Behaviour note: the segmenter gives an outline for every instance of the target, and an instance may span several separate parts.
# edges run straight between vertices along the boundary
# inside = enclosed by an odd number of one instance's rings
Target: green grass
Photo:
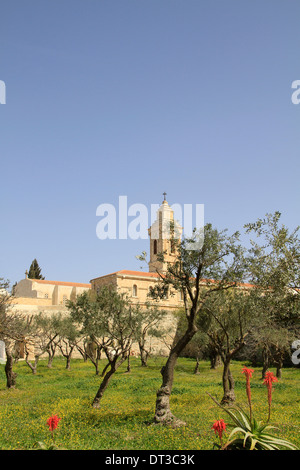
[[[54,361],[52,369],[48,369],[45,361],[40,361],[37,374],[33,375],[28,366],[22,360],[13,367],[17,375],[17,388],[10,390],[6,389],[4,366],[0,365],[0,449],[34,449],[37,442],[42,441],[49,446],[51,442],[51,435],[46,424],[47,418],[55,413],[62,418],[55,433],[55,444],[63,449],[81,450],[94,449],[123,450],[211,450],[217,440],[211,427],[215,420],[222,418],[228,423],[228,415],[214,404],[206,392],[222,399],[221,367],[211,371],[208,362],[201,362],[199,375],[193,375],[194,360],[181,358],[176,368],[171,404],[172,413],[187,422],[187,426],[176,429],[149,424],[154,415],[156,392],[161,383],[160,369],[166,360],[162,358],[150,359],[148,368],[141,368],[139,359],[132,359],[131,372],[127,374],[125,363],[116,373],[103,397],[100,409],[93,409],[91,404],[99,386],[101,378],[95,376],[95,370],[91,363],[75,358],[71,363],[71,370],[66,371],[64,360],[58,358]],[[283,370],[283,376],[274,387],[272,407],[271,424],[278,426],[280,430],[277,434],[300,446],[300,369],[291,368]],[[261,369],[256,369],[251,381],[254,415],[259,420],[265,420],[268,414],[267,391],[261,380]],[[236,393],[237,403],[247,409],[247,399],[245,391],[245,379],[241,372],[243,363],[233,362],[232,370],[236,383]]]

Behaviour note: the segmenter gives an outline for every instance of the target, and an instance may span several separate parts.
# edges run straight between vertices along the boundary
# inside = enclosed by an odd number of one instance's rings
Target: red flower
[[[270,419],[271,408],[272,396],[272,392],[273,382],[278,382],[278,380],[277,378],[272,372],[268,371],[265,374],[265,378],[263,382],[265,384],[266,384],[268,391],[268,399],[269,409],[268,422]]]
[[[277,377],[272,373],[274,372],[267,371],[265,374],[265,378],[263,383],[267,385],[268,388],[272,388],[272,383],[274,382],[278,382],[278,381]]]
[[[58,424],[61,419],[56,415],[54,415],[47,419],[47,424],[49,427],[49,431],[53,432],[58,426]]]
[[[242,372],[243,373],[245,374],[246,378],[246,380],[250,380],[248,379],[252,378],[252,375],[254,371],[253,369],[250,369],[246,367],[243,367]]]
[[[223,419],[222,419],[215,421],[215,422],[212,427],[213,430],[214,428],[215,434],[219,433],[218,434],[221,441],[222,437],[223,431],[226,431],[226,424]]]
[[[269,404],[271,403],[272,397],[272,392],[273,382],[278,382],[278,381],[277,377],[272,373],[274,372],[267,371],[265,374],[265,378],[263,382],[267,386],[268,390],[268,396]]]

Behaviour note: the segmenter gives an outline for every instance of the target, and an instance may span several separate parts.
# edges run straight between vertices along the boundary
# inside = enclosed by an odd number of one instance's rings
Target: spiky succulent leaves
[[[250,421],[250,416],[242,410],[242,408],[237,408],[233,407],[227,408],[220,404],[209,394],[213,401],[229,415],[234,424],[228,423],[228,427],[232,427],[233,429],[230,434],[227,442],[223,447],[223,449],[250,450],[279,450],[282,448],[293,450],[297,450],[297,446],[284,439],[278,438],[268,432],[272,429],[279,429],[273,426],[259,422],[254,418]],[[231,439],[238,434],[242,434],[244,436]]]

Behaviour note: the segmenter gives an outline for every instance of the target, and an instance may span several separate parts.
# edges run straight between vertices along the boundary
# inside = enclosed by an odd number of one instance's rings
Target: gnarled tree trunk
[[[35,357],[34,364],[31,363],[28,358],[28,354],[27,352],[25,359],[26,364],[30,367],[31,370],[34,375],[37,373],[37,369],[39,358],[38,354],[37,356],[36,354]]]
[[[140,355],[141,361],[141,366],[143,367],[147,367],[147,363],[149,354],[149,352],[147,352],[144,346],[144,343],[139,342]]]
[[[234,380],[230,370],[230,365],[231,357],[226,357],[224,363],[223,374],[222,378],[223,386],[223,397],[221,401],[221,405],[229,404],[233,403],[235,401],[234,384]]]
[[[13,371],[13,367],[14,359],[12,355],[10,346],[6,343],[5,344],[6,362],[5,367],[5,371],[7,382],[7,388],[14,388],[16,384],[16,378],[17,374]]]
[[[200,362],[200,358],[198,355],[196,358],[196,363],[194,371],[195,376],[196,375],[200,374],[199,369]]]
[[[163,379],[162,384],[157,393],[155,416],[154,417],[154,423],[159,424],[170,425],[173,427],[178,427],[186,424],[186,423],[177,418],[171,413],[170,404],[170,398],[172,390],[174,375],[174,369],[180,353],[193,337],[197,331],[196,327],[192,322],[183,336],[171,350],[166,365],[162,368],[161,372]]]
[[[106,372],[98,390],[94,399],[92,405],[95,409],[100,407],[100,402],[105,391],[106,390],[113,375],[116,371],[126,359],[128,357],[124,354],[120,359],[117,355],[105,368],[106,371],[108,366],[110,366],[110,371]]]
[[[217,369],[217,367],[221,365],[222,359],[221,361],[221,356],[217,353],[210,356],[211,369]]]

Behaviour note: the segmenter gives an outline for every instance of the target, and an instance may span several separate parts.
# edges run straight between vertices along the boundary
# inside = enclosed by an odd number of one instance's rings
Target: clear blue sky
[[[140,264],[134,256],[149,248],[146,240],[99,240],[96,236],[96,207],[103,203],[118,204],[119,195],[127,195],[129,204],[142,203],[150,208],[150,204],[161,203],[165,190],[169,204],[205,204],[205,221],[233,232],[268,212],[282,211],[282,222],[292,228],[299,224],[300,106],[291,103],[291,82],[300,79],[300,1],[295,0],[112,0],[8,0],[1,2],[0,53],[0,79],[6,83],[6,105],[0,105],[1,207],[0,252],[0,276],[14,282],[22,279],[33,258],[37,258],[45,277],[52,280],[87,282],[94,277],[121,269],[140,269]]]

